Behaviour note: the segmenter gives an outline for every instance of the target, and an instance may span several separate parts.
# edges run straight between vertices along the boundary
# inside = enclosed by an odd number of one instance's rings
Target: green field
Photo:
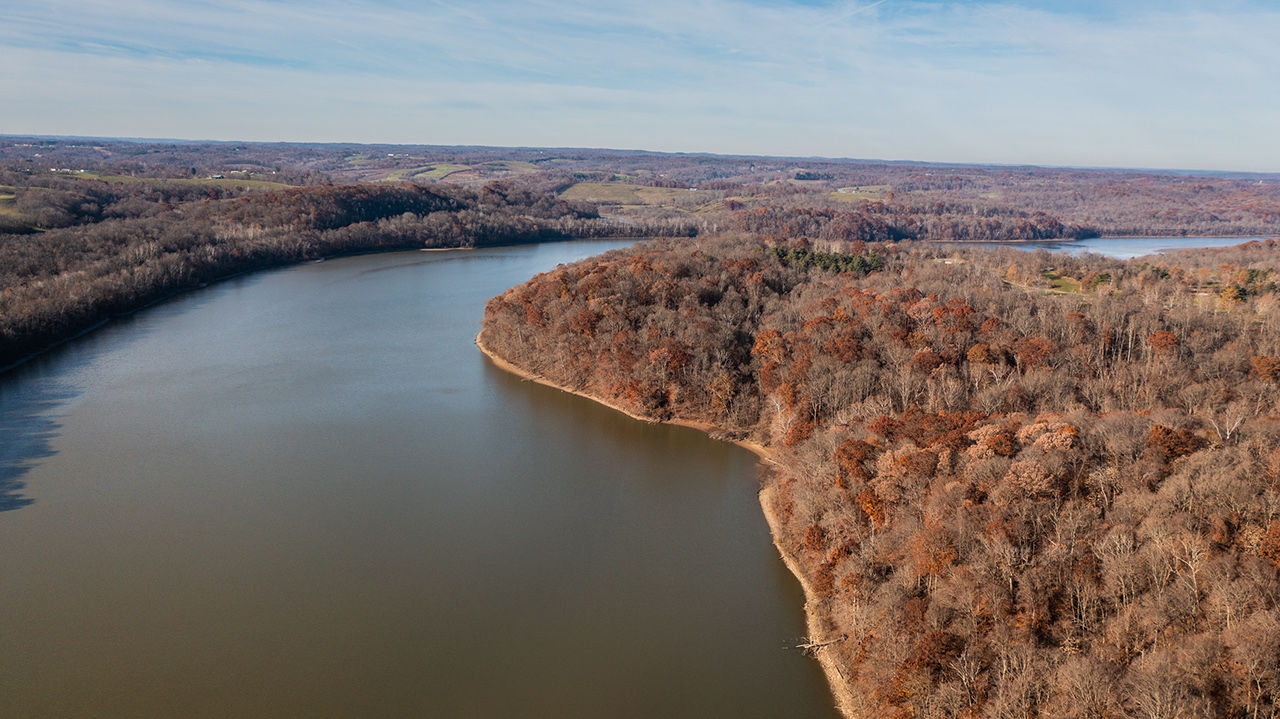
[[[484,163],[483,167],[487,167],[503,169],[512,172],[525,172],[536,171],[537,166],[532,163],[525,161],[504,160]]]
[[[604,183],[582,182],[574,185],[563,191],[560,196],[566,199],[586,201],[609,204],[641,206],[671,206],[679,199],[692,197],[704,201],[710,199],[708,193],[678,188],[663,188],[614,183]]]
[[[565,199],[628,205],[639,205],[646,204],[639,195],[637,186],[623,184],[601,183],[589,183],[583,182],[574,185],[561,192],[560,196]]]
[[[15,205],[15,188],[11,186],[0,186],[0,214],[18,214]]]
[[[1080,281],[1070,277],[1063,276],[1051,270],[1047,270],[1043,272],[1043,276],[1051,282],[1053,291],[1064,293],[1077,293],[1081,292],[1081,285]]]
[[[291,187],[285,183],[259,180],[226,178],[217,179],[207,178],[172,178],[138,177],[122,175],[103,174],[91,171],[68,175],[75,178],[125,183],[146,182],[165,184],[175,184],[209,186],[226,186],[267,189],[278,189]]]
[[[431,166],[406,168],[391,171],[388,175],[377,180],[381,182],[390,182],[407,181],[408,177],[425,169],[429,169]]]
[[[412,179],[421,179],[440,180],[453,173],[471,169],[472,166],[447,163],[425,165],[395,170],[389,173],[382,181],[406,181]]]
[[[470,170],[476,170],[482,173],[486,171],[492,172],[497,171],[513,173],[523,173],[537,171],[537,166],[531,163],[522,161],[502,161],[487,162],[477,165],[469,165],[449,163],[438,163],[394,170],[379,181],[438,180],[442,180],[453,174]]]

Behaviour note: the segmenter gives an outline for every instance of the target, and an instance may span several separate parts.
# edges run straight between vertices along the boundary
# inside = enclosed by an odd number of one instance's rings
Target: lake
[[[1120,259],[1126,259],[1173,250],[1226,247],[1267,238],[1255,237],[1142,237],[1138,238],[1092,238],[1079,240],[1009,243],[939,243],[954,246],[1008,247],[1030,251],[1041,249],[1077,254],[1084,253],[1093,253]]]
[[[835,717],[819,665],[794,648],[804,633],[801,591],[778,558],[756,499],[759,465],[752,454],[692,430],[637,422],[587,400],[520,380],[493,367],[473,344],[485,300],[541,271],[624,244],[586,241],[495,249],[351,257],[239,277],[124,318],[21,366],[0,380],[0,509],[0,676],[5,716],[38,717]]]

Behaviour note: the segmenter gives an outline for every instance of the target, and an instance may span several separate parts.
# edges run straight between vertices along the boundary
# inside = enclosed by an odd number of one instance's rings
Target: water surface
[[[603,251],[609,243],[584,242],[472,251],[370,255],[241,277],[141,312],[38,358],[0,380],[0,510],[0,566],[0,715],[28,717],[833,717],[818,665],[792,648],[804,632],[800,591],[777,557],[755,497],[757,460],[745,451],[686,429],[639,423],[586,400],[519,380],[494,368],[472,344],[485,299],[556,264]]]
[[[1010,243],[940,243],[959,246],[1008,247],[1030,251],[1042,249],[1076,254],[1092,253],[1120,259],[1126,259],[1176,250],[1227,247],[1265,238],[1257,237],[1138,237],[1134,238],[1093,238],[1078,240]]]

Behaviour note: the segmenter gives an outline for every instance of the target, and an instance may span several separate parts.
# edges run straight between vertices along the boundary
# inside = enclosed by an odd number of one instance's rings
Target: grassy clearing
[[[483,167],[490,168],[504,169],[511,172],[517,173],[537,171],[537,166],[532,163],[525,161],[503,160],[484,163]]]
[[[674,203],[678,199],[688,198],[703,199],[708,198],[708,193],[688,189],[674,188],[636,187],[637,194],[648,204],[662,205]]]
[[[14,215],[18,214],[15,206],[16,188],[9,186],[0,186],[0,214],[7,215]]]
[[[410,171],[401,171],[414,173],[408,176],[415,179],[428,179],[439,180],[444,178],[453,173],[471,169],[469,165],[464,165],[447,163],[443,163],[419,168],[415,168],[416,172]]]
[[[834,199],[845,201],[872,200],[882,200],[892,188],[890,185],[861,185],[841,188],[829,195]]]
[[[645,204],[637,191],[638,187],[633,185],[606,183],[590,183],[585,182],[575,184],[562,192],[560,196],[566,199],[615,204],[634,205]]]
[[[433,166],[424,166],[394,170],[384,177],[380,178],[378,182],[391,182],[406,181],[408,178],[426,170],[430,170]]]
[[[683,188],[666,188],[641,186],[618,183],[600,183],[584,182],[575,184],[561,193],[562,198],[609,204],[639,206],[674,206],[677,202],[692,198],[696,202],[705,202],[712,199],[709,193]]]
[[[1052,291],[1063,293],[1080,293],[1082,289],[1081,282],[1073,278],[1061,275],[1051,270],[1045,270],[1042,275],[1051,282]]]
[[[212,186],[228,186],[267,189],[280,189],[292,186],[285,183],[259,180],[228,178],[160,178],[105,174],[89,171],[70,175],[76,178],[124,183],[148,182],[162,184],[170,184]]]

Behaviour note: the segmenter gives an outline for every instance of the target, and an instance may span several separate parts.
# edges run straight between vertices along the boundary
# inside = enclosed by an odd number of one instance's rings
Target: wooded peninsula
[[[824,663],[842,710],[850,717],[1068,717],[1275,716],[1280,709],[1280,352],[1280,245],[1274,240],[1131,261],[1006,250],[960,250],[740,235],[639,245],[540,275],[488,303],[482,339],[490,351],[530,373],[649,418],[709,424],[723,438],[762,444],[776,463],[761,494],[778,543],[807,588],[811,648]]]

